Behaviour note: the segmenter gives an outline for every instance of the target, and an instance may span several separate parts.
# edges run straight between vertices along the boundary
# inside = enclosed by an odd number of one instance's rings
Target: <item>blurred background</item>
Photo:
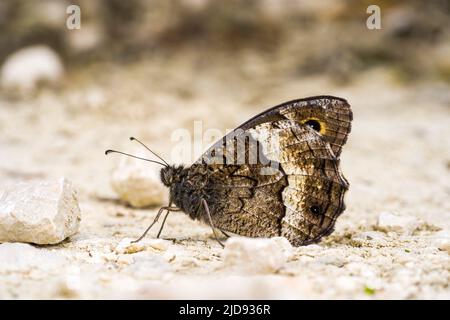
[[[170,155],[174,144],[172,132],[181,127],[192,132],[194,121],[201,120],[204,128],[231,129],[264,109],[292,99],[316,95],[336,95],[347,99],[354,110],[353,130],[341,156],[343,172],[350,182],[346,212],[338,221],[336,234],[341,244],[343,234],[372,227],[380,212],[386,211],[418,217],[448,230],[450,219],[450,18],[450,0],[376,0],[226,0],[94,0],[74,1],[52,0],[1,0],[0,6],[0,182],[5,183],[64,176],[73,181],[78,191],[83,214],[81,235],[109,237],[112,241],[121,237],[139,234],[148,221],[148,212],[134,211],[114,202],[117,197],[110,185],[111,173],[119,157],[104,157],[103,150],[111,148],[138,153],[127,137],[135,135],[169,161],[180,162]],[[196,223],[190,222],[181,213],[168,222],[167,235],[195,237]],[[370,5],[378,5],[381,11],[381,29],[370,30],[365,23],[371,14],[366,11]],[[66,11],[71,4],[80,7],[80,29],[69,29],[66,23],[71,14]],[[208,228],[201,227],[197,234],[209,234]],[[81,245],[75,244],[67,250],[78,250]],[[190,272],[194,274],[203,267],[194,267]]]
[[[419,1],[366,1],[256,0],[243,1],[183,0],[155,1],[134,0],[126,1],[113,0],[75,1],[43,0],[38,2],[26,0],[4,0],[0,8],[0,25],[3,34],[0,41],[0,58],[3,62],[7,56],[20,49],[32,45],[45,45],[56,51],[71,72],[99,62],[109,62],[125,66],[144,60],[166,59],[170,60],[185,56],[199,69],[207,69],[216,64],[221,65],[223,59],[245,68],[245,60],[240,63],[237,58],[255,54],[263,70],[278,67],[276,76],[281,71],[292,77],[304,77],[324,73],[342,85],[354,78],[355,74],[380,66],[392,68],[398,78],[403,81],[438,79],[448,81],[450,74],[448,63],[450,23],[449,2],[445,0]],[[369,32],[365,22],[369,15],[366,10],[371,3],[381,7],[382,30]],[[77,4],[81,10],[81,28],[76,30],[65,29],[66,9],[70,4]]]

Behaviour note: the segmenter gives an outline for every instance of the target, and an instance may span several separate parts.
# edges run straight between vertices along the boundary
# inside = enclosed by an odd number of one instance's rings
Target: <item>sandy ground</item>
[[[15,246],[7,261],[0,262],[0,298],[370,298],[420,299],[450,298],[450,253],[441,245],[450,232],[450,89],[445,84],[412,84],[407,86],[396,84],[387,70],[376,70],[360,76],[347,86],[338,86],[321,77],[301,79],[284,75],[277,77],[269,70],[259,68],[258,60],[245,62],[238,72],[229,72],[227,64],[205,71],[180,59],[161,63],[135,64],[126,69],[107,65],[69,74],[62,90],[43,89],[33,97],[12,99],[2,96],[0,102],[0,176],[2,183],[63,176],[71,180],[78,191],[82,220],[80,232],[59,245],[39,247]],[[213,240],[210,228],[189,220],[183,213],[173,213],[167,223],[163,237],[169,239],[158,246],[152,245],[156,229],[148,236],[144,251],[129,254],[115,252],[115,247],[125,237],[138,237],[155,215],[158,208],[134,209],[120,204],[110,186],[110,173],[119,158],[103,156],[104,150],[112,147],[132,151],[133,147],[128,140],[129,135],[139,137],[159,153],[170,159],[172,131],[178,128],[192,130],[193,120],[202,120],[205,128],[231,129],[264,108],[292,99],[321,94],[330,94],[344,97],[353,105],[354,115],[353,130],[342,154],[342,170],[352,186],[346,197],[347,209],[338,220],[335,232],[318,244],[293,249],[290,259],[274,272],[263,273],[223,264],[223,249]],[[414,217],[419,227],[413,231],[386,232],[377,229],[377,217],[384,212]]]

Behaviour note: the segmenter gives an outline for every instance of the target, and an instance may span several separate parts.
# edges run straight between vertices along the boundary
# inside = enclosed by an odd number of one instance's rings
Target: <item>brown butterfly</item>
[[[340,171],[339,156],[351,130],[352,112],[350,106],[345,99],[329,96],[318,96],[286,102],[264,111],[243,124],[214,144],[192,166],[172,166],[162,159],[161,182],[170,189],[169,205],[160,209],[154,221],[137,241],[141,240],[158,220],[163,211],[167,211],[158,234],[158,238],[170,211],[183,211],[192,219],[201,221],[211,226],[217,241],[216,228],[228,236],[226,232],[251,237],[264,237],[285,236],[293,245],[298,246],[316,242],[333,231],[336,219],[345,210],[344,196],[350,185]],[[109,150],[105,153],[118,151]]]

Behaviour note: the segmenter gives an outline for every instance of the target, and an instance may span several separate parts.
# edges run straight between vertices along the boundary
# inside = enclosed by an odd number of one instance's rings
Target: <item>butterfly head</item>
[[[183,166],[167,166],[163,168],[162,168],[160,172],[160,177],[163,184],[168,187],[172,186],[175,183],[180,182],[181,178],[181,174],[184,168]]]

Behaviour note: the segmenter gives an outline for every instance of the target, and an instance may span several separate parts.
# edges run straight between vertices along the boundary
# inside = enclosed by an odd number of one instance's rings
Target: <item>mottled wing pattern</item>
[[[260,176],[256,166],[244,165],[234,166],[236,165],[223,166],[215,164],[211,165],[196,164],[194,170],[202,170],[198,167],[208,168],[209,172],[201,195],[208,203],[214,225],[223,230],[250,237],[272,237],[280,234],[280,224],[284,214],[284,207],[281,195],[282,190],[287,186],[286,177],[280,173],[274,175]],[[206,216],[202,215],[198,217],[208,224]]]
[[[281,224],[281,235],[286,237],[293,245],[302,245],[317,241],[323,236],[332,232],[336,219],[345,210],[344,195],[348,188],[348,184],[339,169],[339,161],[334,155],[328,143],[324,142],[316,132],[309,127],[301,126],[291,120],[285,120],[274,124],[285,128],[281,133],[280,141],[281,145],[279,156],[280,166],[287,178],[288,185],[282,190],[282,198],[285,211]]]
[[[339,162],[337,158],[350,130],[351,113],[350,108],[344,100],[330,97],[318,97],[294,101],[272,108],[243,124],[212,147],[191,167],[193,172],[206,171],[202,195],[209,205],[214,225],[221,229],[245,236],[258,237],[284,236],[295,245],[301,245],[316,241],[332,231],[336,219],[344,209],[343,197],[349,185],[339,170]],[[311,129],[310,119],[319,123],[321,127],[313,126],[317,131]]]
[[[320,96],[295,100],[284,103],[267,110],[244,123],[239,128],[245,130],[270,121],[287,119],[296,121],[301,124],[312,124],[316,121],[320,126],[319,133],[325,141],[329,143],[336,157],[340,156],[342,146],[346,143],[348,135],[351,130],[351,123],[353,116],[350,106],[345,99],[329,96]]]

